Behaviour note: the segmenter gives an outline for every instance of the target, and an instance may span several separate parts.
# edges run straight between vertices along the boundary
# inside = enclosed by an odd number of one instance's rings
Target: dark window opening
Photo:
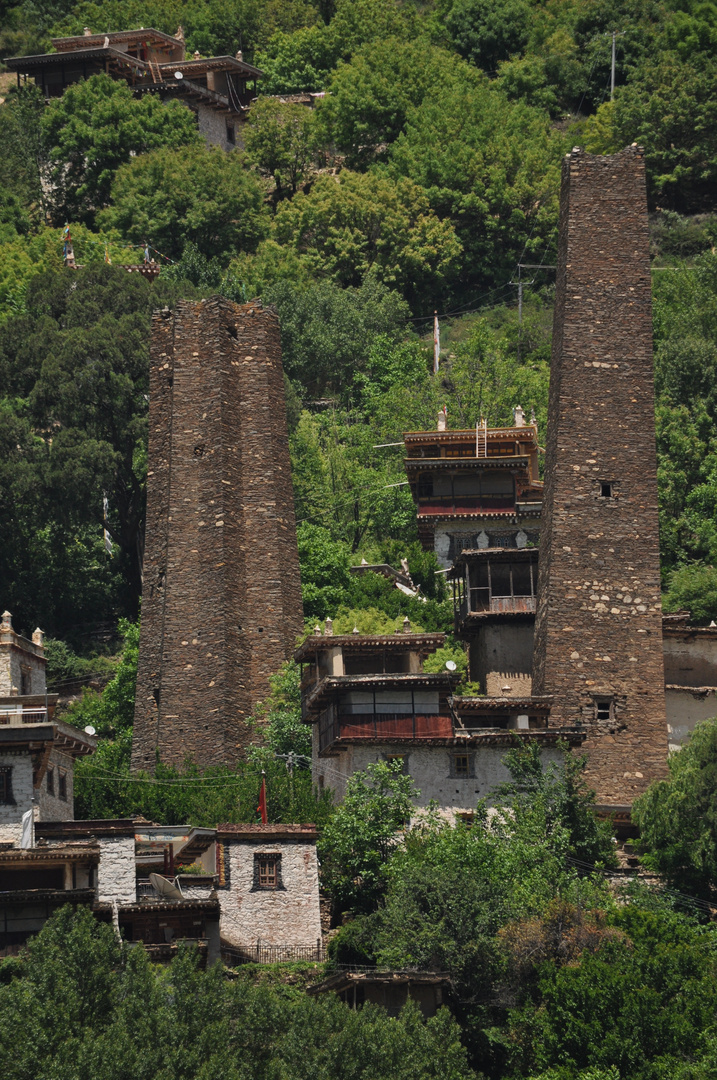
[[[48,795],[54,795],[55,791],[54,778],[54,768],[48,768],[47,773],[46,787]]]
[[[67,801],[67,773],[60,769],[58,772],[58,797],[64,801]]]
[[[12,767],[0,768],[0,804],[11,805],[17,805],[13,796],[12,789]]]
[[[29,669],[21,669],[21,695],[25,696],[31,694],[31,674]]]
[[[229,144],[235,145],[236,140],[235,133],[235,129],[233,124],[227,123],[226,126],[226,139]]]
[[[612,701],[609,699],[600,699],[595,701],[595,713],[597,721],[608,721],[612,719]]]
[[[600,486],[601,492],[601,497],[608,498],[614,497],[614,492],[612,483],[601,482]]]

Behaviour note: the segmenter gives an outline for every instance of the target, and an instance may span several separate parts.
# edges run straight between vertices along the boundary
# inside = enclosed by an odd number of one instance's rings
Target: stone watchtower
[[[666,771],[667,745],[662,651],[650,271],[644,153],[636,145],[613,156],[592,156],[575,149],[563,162],[556,304],[552,352],[549,416],[532,692],[554,695],[550,726],[582,724],[587,728],[588,778],[600,804],[627,805]]]
[[[234,763],[253,740],[248,720],[256,703],[268,695],[268,677],[292,654],[303,620],[278,318],[258,303],[239,306],[219,297],[199,302],[180,301],[175,311],[154,315],[151,351],[147,528],[132,768],[153,770],[156,760],[180,766],[190,757],[201,767]]]

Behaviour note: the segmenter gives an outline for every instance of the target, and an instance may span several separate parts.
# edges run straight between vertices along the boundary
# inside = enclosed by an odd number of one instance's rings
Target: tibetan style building
[[[199,131],[209,143],[230,150],[240,141],[239,128],[257,91],[257,81],[262,75],[260,70],[245,62],[241,55],[203,58],[197,53],[187,57],[181,27],[174,37],[150,28],[93,34],[87,28],[83,35],[51,39],[55,52],[10,58],[5,61],[10,70],[17,73],[18,85],[29,77],[40,87],[46,100],[61,96],[69,85],[99,73],[105,73],[128,84],[137,95],[156,94],[164,100],[180,99],[196,114]]]
[[[441,566],[448,568],[464,548],[523,547],[537,544],[543,488],[538,471],[538,439],[536,425],[525,424],[522,408],[515,409],[515,427],[491,429],[484,426],[466,430],[447,430],[444,412],[440,412],[437,431],[404,433],[405,467],[416,505],[419,536],[424,547],[435,551]]]
[[[313,774],[318,787],[332,787],[338,800],[344,796],[348,777],[370,764],[382,761],[398,762],[419,788],[418,806],[435,802],[442,810],[470,818],[479,799],[488,798],[496,785],[510,778],[502,761],[508,748],[527,739],[539,742],[545,762],[560,757],[556,744],[561,739],[579,747],[584,737],[578,730],[547,728],[551,701],[523,695],[463,698],[454,695],[459,676],[447,669],[426,673],[423,663],[445,643],[444,635],[401,632],[391,635],[332,635],[330,624],[324,634],[317,632],[305,640],[294,656],[302,668],[302,712],[313,731]]]

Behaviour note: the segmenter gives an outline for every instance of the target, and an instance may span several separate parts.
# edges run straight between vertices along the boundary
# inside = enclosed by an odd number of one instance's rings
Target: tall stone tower
[[[662,651],[650,272],[644,155],[635,145],[613,156],[590,156],[576,149],[563,162],[556,305],[553,337],[545,483],[532,692],[554,695],[550,726],[580,724],[587,728],[588,780],[602,805],[627,805],[666,771],[667,745]]]
[[[254,705],[268,694],[268,678],[292,653],[303,622],[278,318],[257,303],[239,306],[219,297],[199,302],[180,301],[175,311],[154,314],[151,349],[147,529],[132,768],[153,770],[156,760],[180,766],[190,757],[201,767],[235,762],[253,738],[248,722]]]

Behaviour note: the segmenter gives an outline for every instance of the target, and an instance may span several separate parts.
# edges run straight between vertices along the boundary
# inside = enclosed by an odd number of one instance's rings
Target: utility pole
[[[526,284],[530,285],[534,283],[534,279],[524,284],[522,280],[522,272],[523,264],[518,263],[518,280],[509,282],[512,285],[516,285],[518,289],[518,323],[519,331],[518,335],[517,356],[519,363],[521,358],[521,338],[522,322],[523,300],[523,285]]]
[[[610,94],[610,101],[612,102],[614,98],[615,86],[616,64],[616,40],[617,36],[624,36],[624,32],[620,32],[613,30],[611,34],[611,71]]]

